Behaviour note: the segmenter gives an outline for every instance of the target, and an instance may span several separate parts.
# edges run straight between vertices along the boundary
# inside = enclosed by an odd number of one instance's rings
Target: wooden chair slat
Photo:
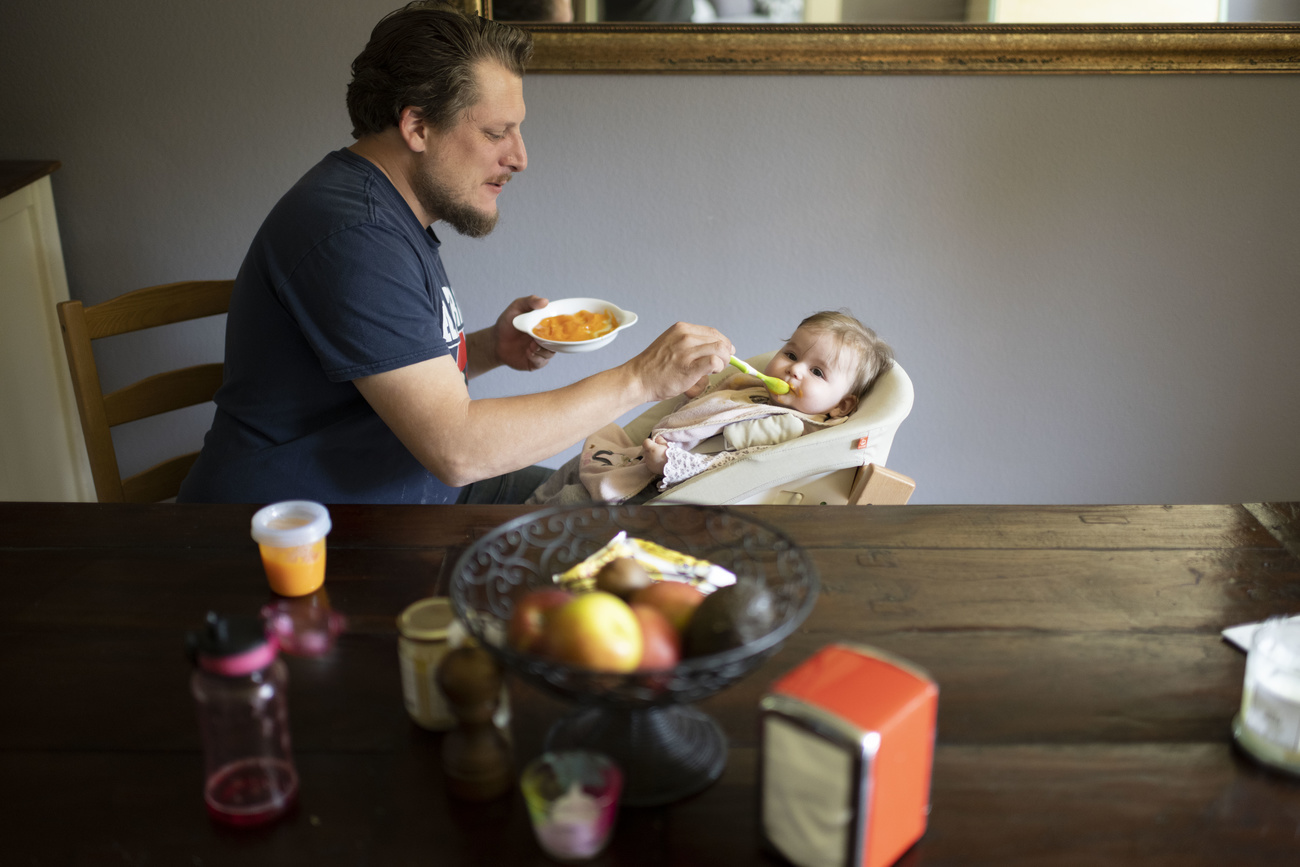
[[[133,503],[155,503],[175,497],[178,490],[198,455],[197,451],[169,459],[122,481],[125,501]]]
[[[86,309],[87,328],[91,340],[227,312],[234,281],[189,281],[139,289]]]
[[[104,396],[104,406],[109,426],[113,426],[210,401],[222,381],[223,367],[222,363],[208,363],[153,375]]]

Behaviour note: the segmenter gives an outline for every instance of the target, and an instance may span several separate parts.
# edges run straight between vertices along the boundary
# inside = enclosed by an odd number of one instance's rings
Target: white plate
[[[568,298],[550,302],[546,307],[516,316],[512,321],[515,328],[533,337],[541,347],[564,353],[586,352],[601,348],[614,340],[621,331],[634,325],[638,319],[636,314],[602,299],[592,298]],[[619,323],[617,328],[600,337],[583,341],[555,341],[543,339],[532,333],[532,329],[547,317],[564,314],[575,314],[583,310],[598,313],[611,310]]]

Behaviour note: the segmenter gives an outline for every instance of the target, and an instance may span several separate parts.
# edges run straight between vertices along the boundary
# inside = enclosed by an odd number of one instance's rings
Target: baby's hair
[[[846,311],[821,311],[808,316],[798,327],[829,335],[837,341],[841,352],[848,349],[858,357],[851,392],[861,398],[865,397],[879,376],[889,370],[894,362],[894,351],[886,342],[879,338],[874,330],[864,325]]]

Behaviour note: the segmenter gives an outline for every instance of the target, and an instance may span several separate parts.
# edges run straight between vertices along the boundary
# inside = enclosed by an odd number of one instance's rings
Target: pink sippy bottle
[[[191,690],[196,702],[205,756],[205,800],[211,818],[232,826],[252,826],[272,821],[288,811],[296,802],[298,777],[291,754],[286,696],[287,668],[278,657],[278,641],[266,635],[263,620],[250,617],[222,617],[210,611],[204,630],[190,633],[188,643],[195,670],[191,679]]]

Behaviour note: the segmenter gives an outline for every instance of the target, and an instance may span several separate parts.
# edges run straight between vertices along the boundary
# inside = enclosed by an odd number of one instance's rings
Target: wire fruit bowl
[[[813,609],[819,585],[813,565],[802,549],[775,527],[722,508],[698,506],[597,506],[543,510],[508,522],[475,541],[458,560],[449,585],[453,608],[473,637],[493,653],[505,668],[532,684],[577,704],[577,709],[556,723],[547,735],[546,749],[585,748],[607,753],[622,767],[625,777],[624,803],[632,807],[667,804],[707,787],[721,775],[726,762],[727,741],[716,721],[690,704],[715,694],[753,671],[776,652]],[[737,582],[765,587],[771,594],[775,616],[771,629],[739,648],[684,660],[671,670],[616,675],[586,670],[515,651],[504,643],[505,627],[517,601],[532,590],[555,585],[552,579],[598,551],[620,531],[715,564],[733,573]]]

